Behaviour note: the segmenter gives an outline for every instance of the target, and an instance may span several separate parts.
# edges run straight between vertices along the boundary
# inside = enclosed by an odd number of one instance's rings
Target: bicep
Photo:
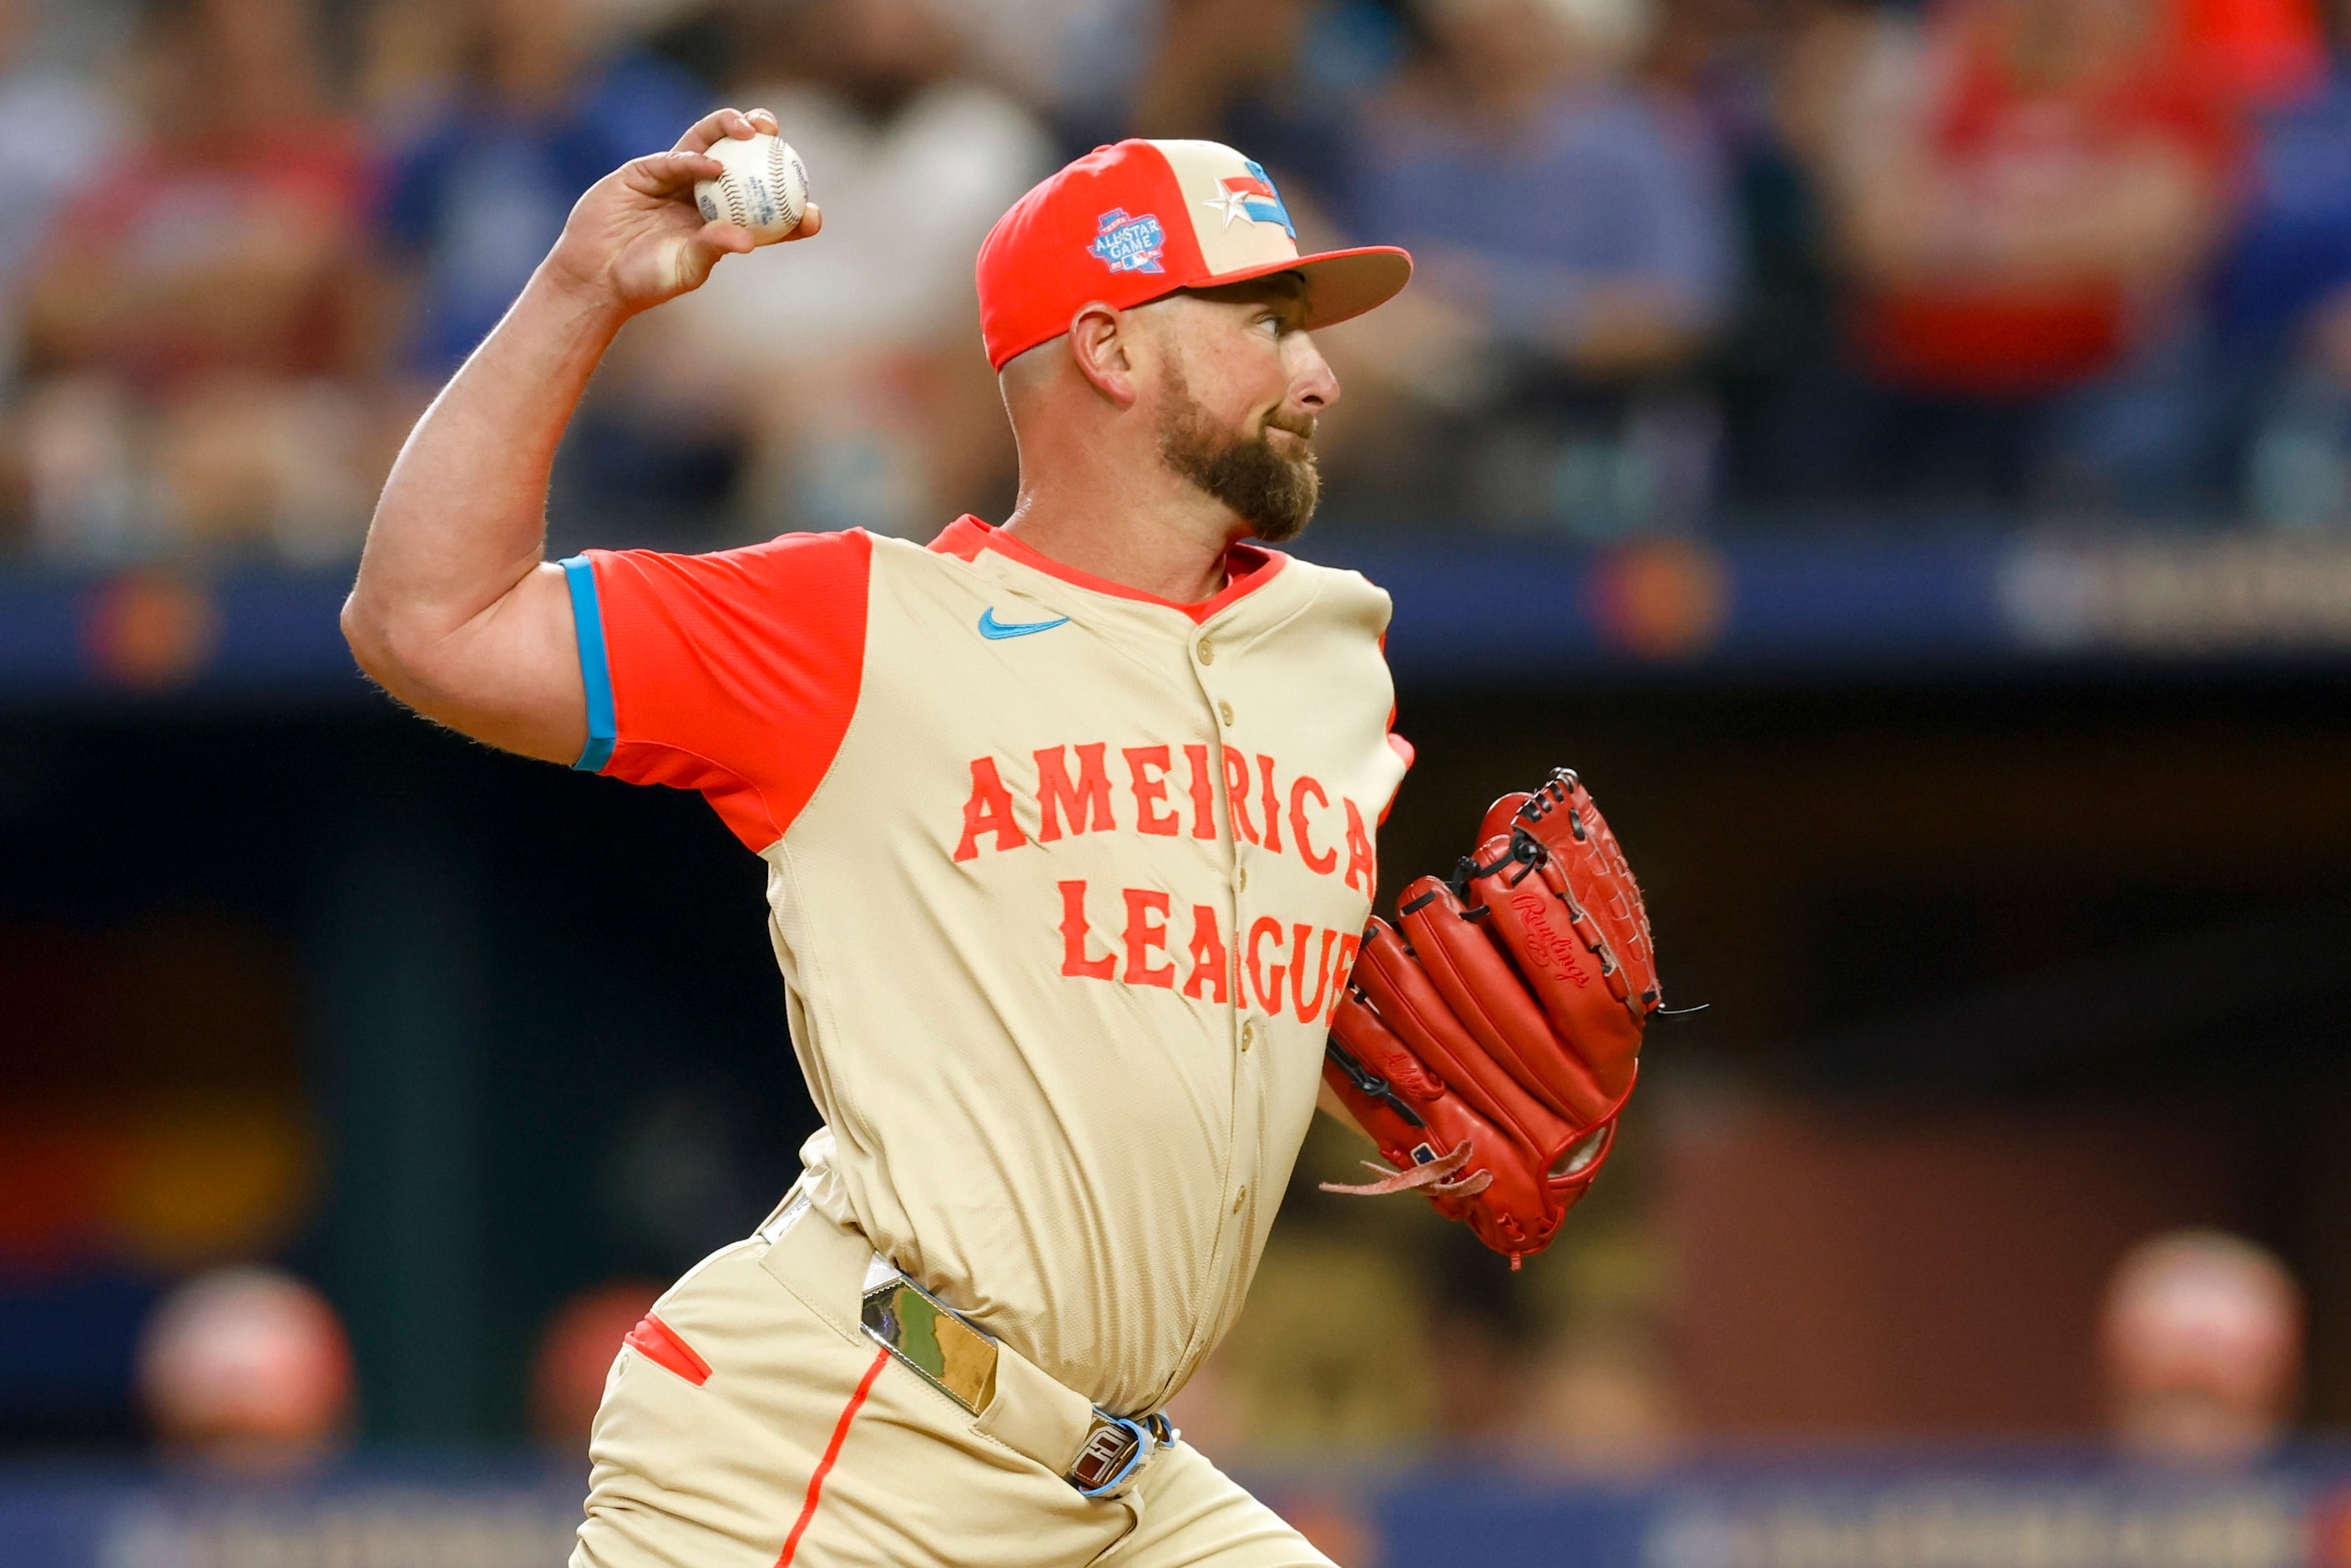
[[[392,659],[361,661],[392,695],[426,717],[500,749],[569,765],[580,758],[590,737],[590,703],[571,592],[563,567],[542,562],[471,620],[440,635],[429,648],[398,650]]]

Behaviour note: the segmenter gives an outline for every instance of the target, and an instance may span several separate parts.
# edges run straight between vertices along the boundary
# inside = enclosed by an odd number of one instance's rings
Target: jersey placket
[[[1261,1197],[1253,1181],[1261,1162],[1264,1117],[1262,1071],[1269,1055],[1266,1021],[1253,1005],[1239,942],[1252,915],[1249,893],[1250,858],[1262,852],[1238,831],[1222,755],[1227,747],[1249,755],[1239,737],[1244,716],[1229,695],[1243,684],[1230,678],[1245,643],[1241,638],[1220,638],[1219,616],[1195,630],[1186,645],[1191,671],[1209,714],[1219,747],[1211,774],[1223,842],[1228,856],[1227,882],[1230,929],[1235,936],[1232,964],[1230,1124],[1222,1170],[1219,1218],[1207,1272],[1210,1281],[1229,1279],[1223,1261],[1247,1244]],[[1203,1301],[1194,1339],[1183,1360],[1187,1365],[1203,1351],[1199,1337],[1227,1318],[1227,1301]]]

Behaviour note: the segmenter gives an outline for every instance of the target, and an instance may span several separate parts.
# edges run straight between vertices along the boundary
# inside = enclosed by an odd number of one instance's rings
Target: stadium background
[[[2254,1563],[2351,1561],[2351,11],[2254,0],[6,0],[0,35],[0,1562],[67,1564],[553,1562],[582,1482],[565,1367],[610,1354],[600,1324],[766,1212],[814,1121],[787,1051],[758,872],[700,803],[499,757],[399,716],[353,672],[332,623],[375,484],[423,399],[499,312],[588,181],[718,101],[768,103],[806,155],[829,222],[821,243],[727,265],[707,294],[631,327],[562,455],[552,542],[711,548],[793,528],[862,526],[923,538],[960,509],[1003,515],[1010,461],[971,319],[968,259],[992,216],[1060,157],[1124,132],[1228,139],[1270,167],[1304,233],[1408,244],[1424,269],[1395,312],[1326,336],[1349,400],[1326,423],[1327,508],[1301,548],[1391,590],[1401,729],[1420,751],[1383,841],[1386,885],[1447,862],[1485,801],[1566,761],[1591,779],[1649,888],[1671,999],[1709,1009],[1657,1030],[1622,1155],[1562,1243],[1516,1278],[1417,1207],[1324,1197],[1354,1151],[1317,1132],[1240,1330],[1186,1398],[1186,1427],[1351,1563]],[[2096,1343],[2101,1291],[2132,1244],[2180,1226],[2221,1227],[2274,1249],[2307,1293],[2308,1346],[2292,1442],[2249,1466],[2157,1473],[2114,1456]],[[161,1444],[137,1369],[159,1302],[209,1271],[252,1263],[314,1284],[349,1340],[354,1394],[321,1458],[262,1475]]]

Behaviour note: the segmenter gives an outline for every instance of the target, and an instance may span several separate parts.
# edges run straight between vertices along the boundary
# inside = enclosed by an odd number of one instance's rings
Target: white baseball
[[[697,181],[694,192],[698,209],[706,222],[727,222],[746,229],[758,246],[778,242],[795,232],[808,205],[808,183],[805,167],[795,149],[775,136],[759,132],[747,139],[723,137],[706,152],[726,171],[717,179]]]

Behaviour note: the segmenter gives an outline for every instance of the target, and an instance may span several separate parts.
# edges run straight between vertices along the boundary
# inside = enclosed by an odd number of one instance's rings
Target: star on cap
[[[1223,213],[1223,227],[1228,229],[1236,219],[1249,218],[1255,221],[1247,209],[1247,203],[1257,196],[1258,193],[1237,189],[1228,188],[1218,195],[1202,200],[1200,204]]]

